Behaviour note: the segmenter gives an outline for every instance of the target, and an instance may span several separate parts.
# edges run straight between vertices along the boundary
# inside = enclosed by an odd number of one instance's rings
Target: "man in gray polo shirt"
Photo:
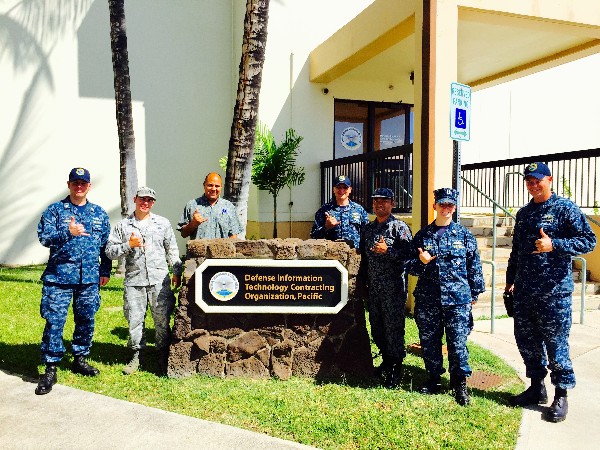
[[[228,238],[235,238],[243,232],[238,218],[235,206],[230,202],[220,197],[222,186],[222,178],[216,173],[209,173],[206,177],[203,184],[204,190],[204,194],[200,197],[189,201],[185,207],[177,227],[183,238],[200,239]]]

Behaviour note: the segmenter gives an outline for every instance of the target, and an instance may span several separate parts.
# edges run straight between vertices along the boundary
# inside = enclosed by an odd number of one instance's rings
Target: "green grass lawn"
[[[129,356],[127,348],[127,324],[122,313],[122,280],[114,277],[102,291],[102,305],[96,317],[96,332],[89,360],[102,371],[99,377],[91,378],[74,375],[69,370],[71,359],[69,354],[58,369],[58,383],[65,385],[190,416],[231,425],[326,449],[386,449],[407,448],[506,449],[515,447],[522,410],[507,407],[507,396],[519,391],[522,385],[516,374],[509,366],[489,352],[470,343],[471,366],[474,371],[485,371],[502,376],[504,382],[492,391],[473,390],[471,407],[459,407],[450,395],[424,396],[413,391],[424,379],[423,360],[410,354],[406,358],[402,389],[390,391],[379,386],[375,379],[322,382],[294,377],[287,381],[274,380],[223,379],[204,376],[176,379],[156,376],[157,368],[150,350],[147,368],[130,376],[121,375],[121,371]],[[43,267],[5,268],[0,268],[0,368],[35,379],[43,368],[39,363],[39,345],[45,321],[38,315],[41,286],[39,280]],[[407,319],[406,344],[418,341],[416,326],[412,319]],[[66,349],[70,349],[73,321],[70,315],[65,329]],[[152,331],[147,340],[153,345]],[[32,383],[31,396],[35,387]]]

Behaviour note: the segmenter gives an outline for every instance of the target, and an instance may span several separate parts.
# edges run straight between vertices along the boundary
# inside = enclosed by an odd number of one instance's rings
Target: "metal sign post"
[[[453,140],[453,160],[452,183],[452,188],[460,192],[461,160],[460,145],[460,141]],[[459,194],[459,200],[456,206],[456,210],[453,216],[453,218],[456,223],[460,223],[460,208],[461,198]]]
[[[453,141],[453,169],[452,176],[453,188],[460,192],[461,178],[461,156],[460,141],[470,141],[470,135],[471,99],[471,89],[469,86],[454,82],[451,85],[450,108],[450,136]],[[460,223],[460,201],[459,199],[454,217],[455,223]]]

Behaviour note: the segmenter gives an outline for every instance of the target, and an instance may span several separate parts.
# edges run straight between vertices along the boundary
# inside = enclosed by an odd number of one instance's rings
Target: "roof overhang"
[[[458,12],[458,81],[479,89],[504,82],[600,52],[600,11],[595,0],[558,0],[550,2],[540,2],[536,0],[457,0]],[[341,77],[347,79],[368,77],[373,80],[389,81],[391,73],[409,73],[414,70],[415,54],[415,8],[420,1],[375,0],[369,7],[310,53],[310,81],[317,83],[328,83]]]

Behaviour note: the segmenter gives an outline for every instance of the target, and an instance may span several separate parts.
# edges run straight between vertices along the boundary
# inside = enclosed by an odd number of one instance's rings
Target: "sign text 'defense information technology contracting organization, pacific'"
[[[348,274],[342,264],[335,260],[281,260],[259,259],[210,259],[203,262],[196,271],[196,302],[202,310],[208,313],[287,313],[334,314],[340,311],[347,302],[348,292]]]

